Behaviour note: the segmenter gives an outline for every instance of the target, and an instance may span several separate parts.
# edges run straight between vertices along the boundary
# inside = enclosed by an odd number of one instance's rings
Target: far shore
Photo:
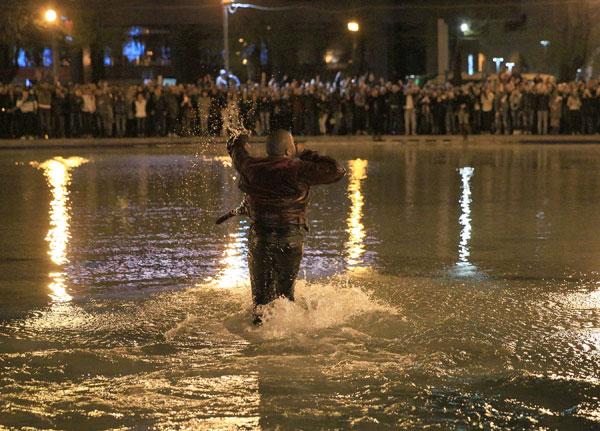
[[[373,141],[370,136],[297,136],[296,141],[301,142],[314,142],[320,144],[333,144],[370,143],[379,144],[383,143],[392,144],[460,144],[467,145],[514,144],[600,144],[600,135],[469,135],[466,140],[462,136],[430,135],[404,136],[394,135],[383,136],[383,141]],[[62,139],[38,139],[28,140],[22,139],[0,140],[0,150],[68,148],[136,147],[182,145],[221,145],[226,143],[226,137],[218,137],[194,136],[192,137],[155,137],[133,138],[84,138]],[[251,142],[264,142],[265,137],[252,137]]]

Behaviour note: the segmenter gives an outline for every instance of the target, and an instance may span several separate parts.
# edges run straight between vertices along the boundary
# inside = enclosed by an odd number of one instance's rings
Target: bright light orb
[[[359,23],[355,21],[351,21],[347,23],[347,27],[349,31],[354,32],[358,32],[360,29]]]
[[[44,18],[46,22],[51,23],[52,23],[56,22],[58,15],[55,9],[47,9],[44,14]]]
[[[466,33],[470,31],[470,27],[468,23],[465,22],[460,25],[460,30],[464,33]]]

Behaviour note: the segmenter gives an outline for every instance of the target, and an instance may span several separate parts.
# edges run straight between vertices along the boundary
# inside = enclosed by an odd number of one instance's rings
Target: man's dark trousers
[[[294,283],[298,273],[303,253],[303,246],[305,227],[298,225],[290,225],[279,227],[264,227],[255,224],[251,227],[248,240],[248,260],[251,279],[252,295],[255,306],[267,304],[279,297],[283,296],[290,300],[294,301]]]

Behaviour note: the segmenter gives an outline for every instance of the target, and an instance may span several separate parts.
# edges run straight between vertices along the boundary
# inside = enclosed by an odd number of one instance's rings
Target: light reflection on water
[[[42,170],[51,189],[52,197],[49,210],[50,220],[50,228],[45,239],[48,243],[49,249],[48,254],[55,265],[62,266],[69,262],[66,252],[70,237],[69,188],[71,182],[72,170],[88,162],[88,160],[80,157],[72,157],[66,158],[56,157],[41,163],[31,162],[31,166]],[[54,271],[49,274],[51,280],[49,287],[51,292],[50,296],[56,301],[61,302],[71,301],[72,297],[66,292],[65,274],[60,271]]]
[[[16,232],[21,225],[42,226],[27,239],[52,261],[52,300],[48,306],[47,267],[32,267],[29,282],[0,280],[0,292],[37,292],[31,287],[42,282],[43,301],[0,326],[0,426],[64,429],[424,429],[592,429],[599,424],[600,276],[595,270],[600,259],[600,243],[594,235],[600,222],[600,151],[506,146],[500,149],[443,148],[391,145],[372,152],[368,146],[323,149],[349,165],[347,180],[314,192],[311,230],[303,266],[315,270],[297,285],[297,307],[282,301],[262,332],[248,324],[249,293],[245,255],[247,222],[237,219],[217,230],[212,217],[240,201],[225,154],[193,158],[194,149],[162,149],[94,154],[94,162],[72,178],[74,166],[59,161],[51,182],[51,234],[47,232],[47,189],[36,170],[15,166],[13,158],[4,176],[23,186],[23,193],[1,194],[7,203],[4,215]],[[440,274],[440,268],[475,268],[472,262],[492,276],[484,280],[469,275],[460,280]],[[1,257],[12,257],[20,236],[0,237]],[[0,295],[0,312],[12,313],[13,297]],[[326,266],[335,267],[338,277],[323,281]],[[55,302],[66,295],[76,296],[76,302]],[[192,287],[212,276],[207,284],[215,289]]]
[[[209,284],[216,287],[228,289],[240,287],[248,284],[249,280],[248,275],[248,270],[246,258],[247,250],[247,240],[246,238],[248,225],[245,222],[234,219],[237,224],[236,230],[232,233],[227,234],[224,250],[218,262],[219,267],[218,274],[213,278],[207,280]]]
[[[349,173],[348,196],[351,202],[350,213],[347,219],[347,226],[346,231],[349,237],[345,245],[347,255],[346,262],[347,268],[351,271],[360,271],[366,269],[363,257],[365,253],[365,242],[366,234],[365,227],[362,221],[363,217],[364,197],[362,190],[362,183],[367,177],[367,171],[368,161],[361,159],[349,160]]]
[[[459,169],[461,180],[461,188],[460,205],[461,213],[459,219],[459,223],[461,227],[460,238],[458,250],[459,254],[459,258],[457,264],[457,268],[460,275],[467,275],[474,272],[476,268],[470,261],[470,243],[472,235],[471,204],[472,204],[471,179],[474,174],[474,167],[464,167]]]

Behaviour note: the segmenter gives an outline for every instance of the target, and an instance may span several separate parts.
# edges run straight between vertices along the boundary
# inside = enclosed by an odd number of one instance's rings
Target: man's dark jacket
[[[285,156],[251,157],[248,151],[248,135],[241,135],[235,139],[231,139],[228,143],[228,151],[232,158],[235,169],[239,172],[240,176],[239,188],[248,195],[246,199],[250,218],[258,225],[269,227],[277,227],[289,225],[307,225],[306,217],[310,186],[336,182],[345,175],[345,170],[332,158],[319,155],[316,151],[304,150],[296,160]]]

